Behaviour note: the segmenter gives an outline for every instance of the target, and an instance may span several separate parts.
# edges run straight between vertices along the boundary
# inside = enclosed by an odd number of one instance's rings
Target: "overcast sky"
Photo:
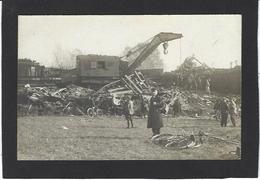
[[[111,55],[120,56],[126,47],[132,47],[152,37],[160,32],[165,32],[182,33],[184,37],[180,40],[174,40],[169,42],[168,54],[164,56],[162,45],[158,47],[161,53],[161,57],[164,61],[164,67],[165,71],[170,71],[175,69],[187,57],[193,55],[198,59],[212,67],[217,67],[230,68],[230,62],[236,60],[241,64],[241,15],[153,15],[145,16],[141,15],[133,16],[93,16],[19,16],[18,35],[18,58],[28,58],[33,59],[46,66],[52,66],[54,63],[54,57],[53,52],[55,48],[60,47],[67,50],[79,49],[85,54],[90,54]]]

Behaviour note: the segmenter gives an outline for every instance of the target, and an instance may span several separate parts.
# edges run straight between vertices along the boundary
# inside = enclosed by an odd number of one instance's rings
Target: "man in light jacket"
[[[132,117],[134,113],[134,109],[133,98],[132,96],[128,102],[128,114],[126,120],[127,118],[127,123],[128,127],[127,128],[131,127],[130,126],[130,122],[131,124],[132,129],[134,126],[133,125],[133,121]]]
[[[236,126],[236,118],[235,120],[237,112],[236,104],[234,100],[235,99],[230,99],[229,106],[229,112],[231,121],[234,127]]]

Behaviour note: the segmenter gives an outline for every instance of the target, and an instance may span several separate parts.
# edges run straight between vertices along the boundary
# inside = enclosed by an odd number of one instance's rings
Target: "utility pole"
[[[239,65],[238,64],[238,60],[233,61],[235,62],[235,66]]]
[[[179,41],[179,45],[180,49],[179,47],[180,51],[180,66],[182,63],[182,55],[181,42],[181,38]]]

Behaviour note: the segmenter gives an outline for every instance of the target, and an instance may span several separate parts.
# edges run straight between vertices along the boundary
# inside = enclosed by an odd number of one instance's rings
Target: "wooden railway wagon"
[[[236,66],[236,67],[229,69],[215,69],[215,72],[210,76],[211,80],[211,89],[216,92],[224,93],[228,93],[241,94],[242,79],[241,78],[241,66]]]
[[[55,86],[60,83],[61,79],[59,76],[48,76],[50,75],[46,74],[46,70],[49,68],[44,68],[46,67],[39,64],[39,63],[33,60],[27,59],[18,59],[18,66],[17,83],[18,87],[21,87],[25,85],[25,84],[29,84],[32,86]]]

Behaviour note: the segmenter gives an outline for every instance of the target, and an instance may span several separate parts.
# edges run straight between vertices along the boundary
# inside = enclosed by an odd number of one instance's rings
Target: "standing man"
[[[216,120],[220,120],[220,109],[221,99],[217,99],[214,105],[215,118]]]
[[[150,105],[149,109],[148,118],[147,128],[152,128],[153,136],[159,134],[160,134],[160,128],[163,127],[162,117],[161,116],[160,112],[163,105],[158,95],[158,91],[156,89],[152,89],[152,92],[153,94],[150,100]]]
[[[210,79],[208,79],[210,78],[206,79],[206,86],[205,89],[206,87],[206,92],[210,95],[211,94],[210,85]]]
[[[144,98],[141,94],[139,98],[141,99],[141,105],[140,110],[141,114],[141,118],[145,118],[147,114],[148,111],[146,110],[148,110],[147,105],[147,103],[146,103]]]
[[[236,120],[235,119],[237,111],[236,104],[234,100],[232,99],[230,99],[229,106],[229,112],[231,121],[234,127],[236,126]]]
[[[202,81],[200,76],[198,75],[197,74],[197,79],[198,89],[201,90],[202,88]]]
[[[174,101],[173,108],[173,117],[179,116],[181,112],[181,104],[179,100],[179,98],[178,98]]]
[[[178,101],[177,103],[178,99],[175,99],[172,107],[173,107],[173,117],[176,117],[178,113]]]
[[[228,101],[224,98],[223,98],[220,103],[220,107],[221,119],[221,127],[225,127],[227,126],[227,122],[228,114],[229,109],[226,101]]]
[[[132,129],[133,127],[133,122],[132,117],[134,113],[134,109],[133,98],[132,96],[128,102],[128,113],[127,124],[129,129],[129,124],[130,126],[129,121],[130,121]]]

